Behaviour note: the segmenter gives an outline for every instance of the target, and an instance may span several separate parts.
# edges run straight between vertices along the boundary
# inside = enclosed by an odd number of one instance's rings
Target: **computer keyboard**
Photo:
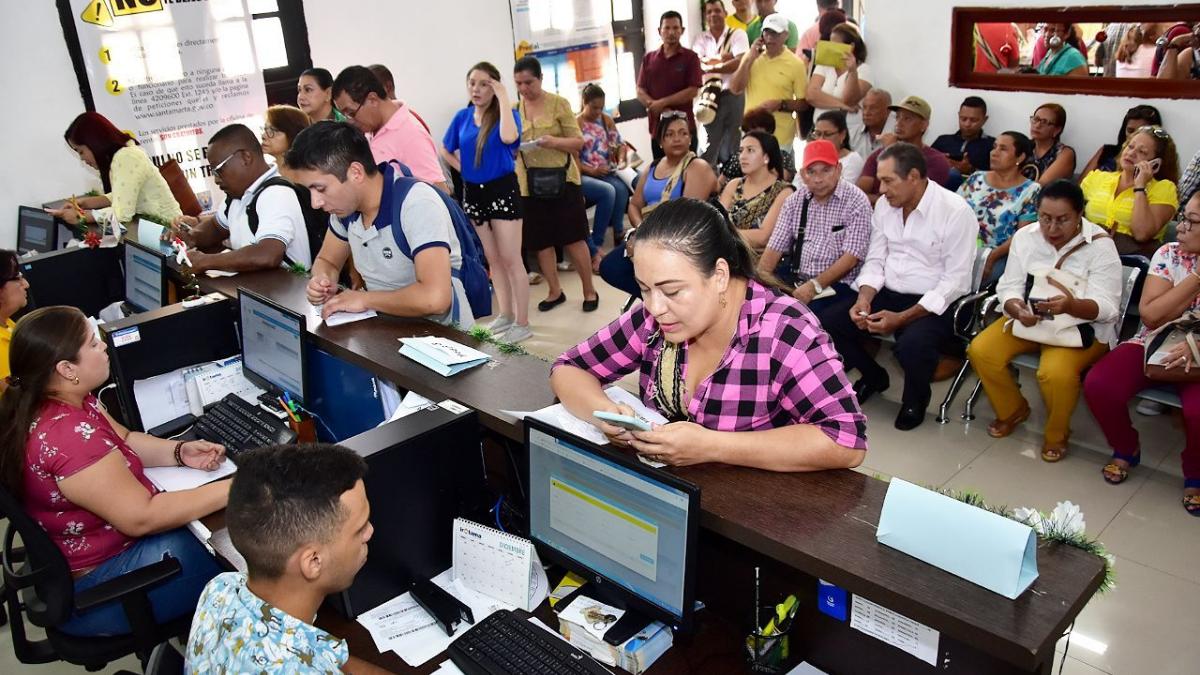
[[[296,435],[289,426],[269,413],[231,393],[207,410],[194,424],[193,431],[199,438],[224,445],[228,456],[233,459],[242,451],[265,446],[295,442]]]
[[[530,623],[526,612],[499,610],[473,626],[451,644],[447,652],[454,664],[466,675],[612,675],[612,672],[569,643]]]

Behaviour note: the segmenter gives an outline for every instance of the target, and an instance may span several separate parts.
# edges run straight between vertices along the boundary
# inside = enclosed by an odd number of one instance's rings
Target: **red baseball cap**
[[[824,163],[834,166],[839,165],[839,155],[837,150],[833,143],[827,140],[821,139],[811,141],[806,144],[804,150],[802,164],[802,168],[806,169],[811,165],[815,163]]]

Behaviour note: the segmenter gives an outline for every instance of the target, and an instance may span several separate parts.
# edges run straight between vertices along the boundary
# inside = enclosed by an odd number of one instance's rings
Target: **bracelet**
[[[180,441],[175,445],[174,452],[174,457],[176,464],[176,466],[181,467],[185,466],[182,460],[181,453],[182,446],[184,445],[184,441]]]
[[[1147,189],[1144,187],[1135,187],[1133,190],[1134,193],[1146,193]]]

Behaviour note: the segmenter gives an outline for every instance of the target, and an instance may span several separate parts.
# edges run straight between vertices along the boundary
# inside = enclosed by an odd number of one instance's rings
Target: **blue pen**
[[[298,412],[297,404],[292,400],[289,393],[285,389],[283,392],[283,396],[289,408],[294,412]]]

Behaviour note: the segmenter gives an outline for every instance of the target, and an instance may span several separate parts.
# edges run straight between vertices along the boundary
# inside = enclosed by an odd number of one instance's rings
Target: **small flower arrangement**
[[[520,345],[513,343],[505,342],[495,337],[490,330],[483,326],[476,325],[467,332],[470,336],[481,342],[487,343],[496,346],[497,350],[504,354],[515,354],[528,355],[529,353]]]

